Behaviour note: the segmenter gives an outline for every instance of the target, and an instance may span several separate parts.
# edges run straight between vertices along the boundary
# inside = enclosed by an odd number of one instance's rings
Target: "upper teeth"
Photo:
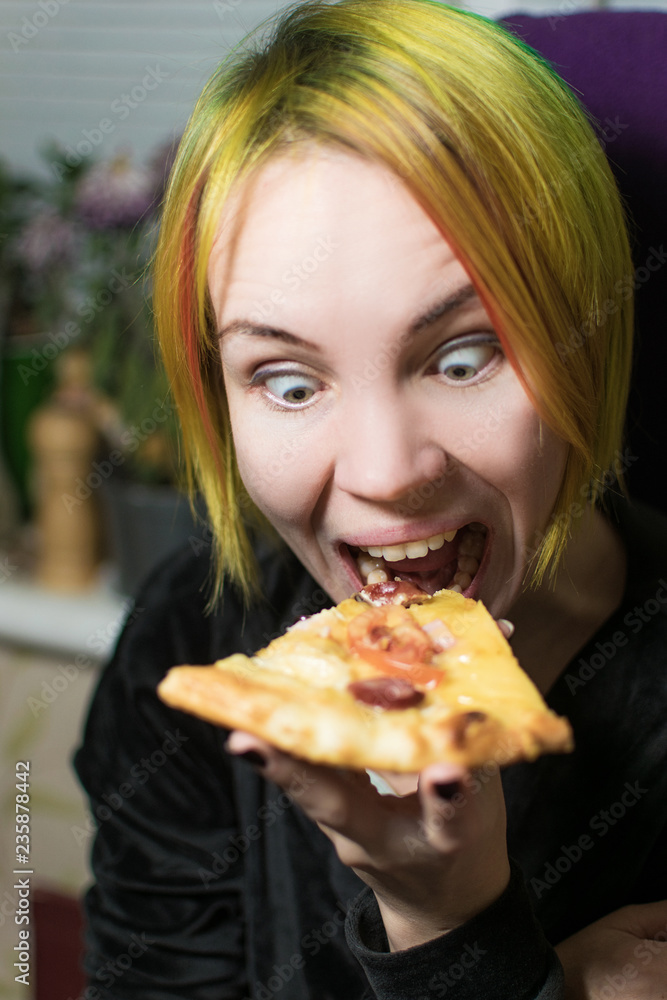
[[[428,551],[440,549],[445,543],[453,540],[458,532],[454,530],[431,536],[427,539],[414,541],[403,544],[399,544],[384,546],[360,546],[361,552],[366,552],[372,557],[377,559],[382,558],[388,562],[419,558],[427,555]]]

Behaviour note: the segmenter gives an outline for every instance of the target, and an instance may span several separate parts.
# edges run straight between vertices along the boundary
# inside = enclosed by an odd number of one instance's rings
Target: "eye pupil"
[[[449,376],[456,379],[463,379],[469,376],[474,370],[471,366],[457,365],[449,369]]]
[[[264,384],[271,395],[286,404],[293,407],[299,407],[310,403],[320,387],[318,380],[299,372],[269,373],[264,379]]]
[[[493,360],[498,352],[497,339],[490,339],[488,335],[474,335],[470,337],[457,338],[445,345],[438,359],[438,371],[452,383],[457,382],[473,382],[482,373]]]

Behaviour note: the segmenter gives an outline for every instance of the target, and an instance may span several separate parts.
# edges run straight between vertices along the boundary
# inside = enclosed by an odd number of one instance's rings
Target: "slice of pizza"
[[[175,666],[157,688],[164,702],[219,725],[252,733],[296,757],[337,766],[397,772],[417,772],[433,762],[452,761],[473,769],[491,760],[501,765],[551,752],[564,752],[573,748],[569,723],[548,709],[536,687],[520,667],[499,628],[482,604],[446,589],[430,596],[403,580],[369,585],[337,606],[302,619],[252,657],[236,654],[209,666]]]

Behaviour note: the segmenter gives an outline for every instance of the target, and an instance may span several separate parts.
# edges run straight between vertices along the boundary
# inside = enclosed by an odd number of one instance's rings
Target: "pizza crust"
[[[313,762],[358,769],[417,772],[433,762],[448,761],[474,769],[492,760],[501,766],[520,760],[530,760],[545,752],[563,752],[573,748],[569,723],[549,710],[532,682],[519,666],[497,626],[482,604],[446,590],[391,614],[392,620],[416,628],[428,637],[439,632],[444,621],[448,637],[428,659],[428,673],[419,673],[420,663],[403,671],[420,693],[421,703],[405,708],[380,707],[358,701],[347,685],[383,675],[382,656],[368,659],[363,643],[364,628],[373,626],[374,619],[358,617],[368,613],[368,606],[352,599],[302,621],[251,658],[238,653],[211,666],[181,666],[173,668],[157,688],[166,703],[219,725],[254,733],[287,753]],[[362,646],[351,647],[350,634],[362,634]],[[389,613],[382,607],[371,612],[383,618]],[[402,672],[402,665],[389,667],[394,676]]]

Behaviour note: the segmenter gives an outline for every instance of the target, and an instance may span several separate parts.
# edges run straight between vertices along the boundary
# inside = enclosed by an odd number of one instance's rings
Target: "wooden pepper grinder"
[[[90,588],[96,580],[101,548],[101,532],[93,464],[98,444],[98,435],[90,413],[89,366],[86,356],[80,351],[71,350],[61,358],[57,370],[58,385],[50,401],[36,411],[32,418],[29,433],[34,459],[35,516],[38,535],[38,553],[36,575],[38,582],[54,590],[75,592]]]

